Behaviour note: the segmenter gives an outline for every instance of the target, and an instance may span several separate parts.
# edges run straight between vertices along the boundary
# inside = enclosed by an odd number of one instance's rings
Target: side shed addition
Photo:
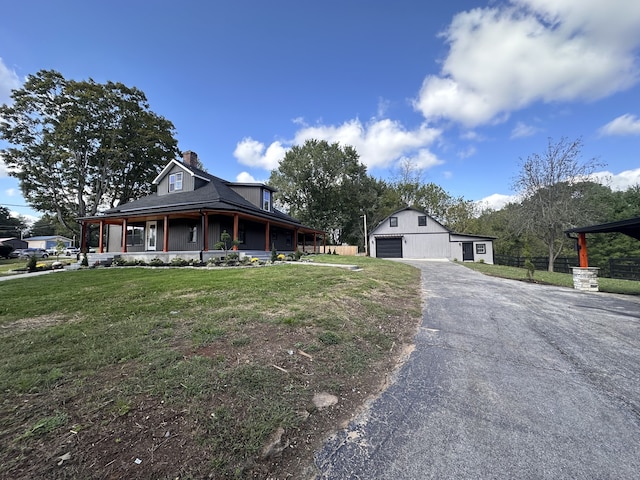
[[[375,227],[369,235],[369,245],[371,257],[388,258],[439,259],[470,261],[482,261],[493,264],[493,237],[460,234],[452,232],[426,213],[414,208],[409,207],[396,211]]]

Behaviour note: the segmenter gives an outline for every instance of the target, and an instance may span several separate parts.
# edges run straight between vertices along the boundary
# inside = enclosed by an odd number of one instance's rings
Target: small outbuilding
[[[28,248],[28,243],[24,240],[22,240],[16,237],[10,237],[6,238],[0,238],[0,244],[8,245],[14,248],[15,249],[23,249]]]
[[[63,244],[65,248],[73,246],[73,239],[64,236],[58,235],[49,235],[45,236],[37,236],[26,238],[25,241],[28,242],[28,248],[36,248],[49,249],[56,248],[59,241]]]
[[[393,213],[374,228],[369,235],[369,249],[371,257],[386,258],[439,259],[483,262],[493,264],[493,243],[494,237],[461,234],[450,231],[436,220],[424,212],[415,208],[407,207]]]

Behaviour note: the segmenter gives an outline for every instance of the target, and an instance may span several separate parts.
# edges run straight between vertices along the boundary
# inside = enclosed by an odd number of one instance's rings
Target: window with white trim
[[[479,254],[486,254],[486,244],[482,243],[478,243],[477,245],[476,243],[476,253]]]
[[[427,224],[427,219],[426,215],[421,215],[423,216],[418,216],[418,226],[426,226]]]
[[[398,227],[398,218],[396,217],[390,217],[389,220],[390,221],[389,226],[392,227]]]
[[[168,188],[169,192],[180,191],[183,189],[183,175],[182,171],[177,173],[171,174],[169,176],[169,184]]]

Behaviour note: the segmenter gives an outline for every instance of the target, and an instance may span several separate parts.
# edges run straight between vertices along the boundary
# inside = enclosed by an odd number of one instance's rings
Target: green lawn
[[[51,477],[51,456],[64,455],[69,448],[75,461],[56,473],[70,477],[129,476],[120,457],[128,455],[127,442],[152,450],[155,464],[145,457],[148,478],[204,477],[241,478],[251,476],[266,461],[255,461],[268,437],[281,426],[290,444],[299,445],[280,460],[286,465],[287,458],[310,460],[313,448],[331,428],[338,428],[391,371],[400,346],[411,341],[420,317],[419,271],[405,265],[362,257],[318,256],[316,262],[359,264],[361,271],[310,265],[280,265],[231,269],[187,268],[140,268],[118,267],[61,272],[0,282],[0,389],[4,398],[0,406],[0,464],[7,476],[25,470],[33,477]],[[338,410],[316,411],[311,402],[314,393],[327,392],[341,399]],[[179,436],[175,443],[154,437],[155,432],[140,438],[140,432],[153,421]],[[58,440],[72,431],[73,448]],[[162,451],[180,444],[179,451]],[[103,471],[94,465],[108,465]]]
[[[519,268],[500,265],[493,265],[481,263],[475,263],[463,262],[461,265],[488,275],[517,280],[528,281],[527,270],[523,268]],[[636,281],[622,280],[602,277],[598,279],[599,291],[603,292],[636,295],[640,295],[640,282]],[[542,271],[538,270],[534,272],[534,281],[546,284],[568,287],[573,288],[573,278],[571,274]]]

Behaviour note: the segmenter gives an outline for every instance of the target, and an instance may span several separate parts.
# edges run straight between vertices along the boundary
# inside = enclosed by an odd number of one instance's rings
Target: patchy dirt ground
[[[175,479],[200,478],[308,479],[314,476],[313,455],[329,435],[342,427],[363,408],[368,399],[380,392],[399,363],[409,353],[419,318],[390,317],[377,329],[396,339],[370,367],[355,375],[332,378],[334,370],[326,366],[332,360],[330,348],[310,353],[293,346],[307,344],[319,334],[315,329],[269,329],[252,332],[245,327],[234,336],[228,336],[203,348],[192,350],[177,344],[185,359],[194,356],[233,359],[239,365],[267,367],[281,377],[283,389],[293,382],[304,383],[309,394],[307,400],[299,406],[295,426],[272,432],[262,451],[235,466],[234,474],[220,475],[212,462],[212,442],[203,440],[225,433],[212,427],[224,412],[242,416],[242,410],[222,410],[220,406],[233,404],[236,400],[222,390],[214,391],[206,401],[165,401],[159,396],[142,391],[124,403],[118,394],[118,384],[128,382],[137,365],[127,363],[113,367],[75,385],[61,384],[44,394],[4,395],[0,407],[0,417],[12,419],[3,423],[0,432],[0,479]],[[336,404],[322,408],[312,403],[312,394],[324,392],[333,381],[340,382]],[[13,326],[17,329],[37,328],[36,322],[22,322]],[[377,346],[363,340],[359,345],[363,352]],[[242,340],[248,336],[257,339],[249,343]],[[42,418],[43,422],[33,425],[33,418]],[[398,311],[405,310],[399,302]],[[357,358],[357,349],[351,353]]]

